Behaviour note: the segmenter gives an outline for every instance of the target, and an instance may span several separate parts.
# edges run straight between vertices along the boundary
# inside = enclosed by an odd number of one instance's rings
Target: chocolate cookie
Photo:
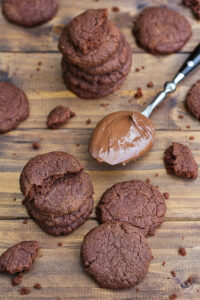
[[[181,49],[189,39],[192,34],[192,30],[190,25],[186,18],[177,12],[172,10],[165,7],[150,7],[143,10],[143,11],[139,16],[136,22],[134,27],[133,32],[138,43],[141,47],[153,54],[169,54],[177,51]]]
[[[117,71],[114,71],[110,73],[102,75],[95,75],[87,74],[89,73],[83,71],[77,67],[73,65],[66,62],[64,58],[63,57],[62,63],[62,67],[64,75],[69,78],[69,81],[72,81],[72,78],[77,78],[83,81],[86,81],[88,86],[90,87],[96,85],[100,85],[100,87],[103,85],[109,85],[115,83],[124,77],[129,73],[131,67],[132,61],[132,55],[131,50],[128,44],[127,45],[128,50],[129,48],[127,60]]]
[[[189,112],[195,117],[199,120],[200,120],[200,80],[198,80],[192,87],[189,92],[186,99],[186,106]]]
[[[184,4],[189,7],[190,7],[197,19],[200,19],[200,1],[198,0],[183,0],[183,4]]]
[[[100,201],[97,206],[97,214],[98,220],[102,223],[116,221],[127,222],[138,228],[145,235],[153,235],[156,229],[161,225],[164,220],[166,209],[165,201],[163,196],[158,190],[158,189],[150,184],[140,181],[131,181],[121,182],[114,185],[105,192],[102,196]]]
[[[56,0],[3,0],[3,5],[2,7],[4,15],[6,16],[8,20],[17,24],[20,25],[27,27],[32,27],[48,21],[53,18],[57,11],[59,7],[58,1]]]
[[[57,105],[49,114],[47,120],[47,124],[48,128],[53,129],[57,129],[61,127],[62,125],[66,124],[69,119],[75,116],[75,115],[68,107],[58,106]]]
[[[198,172],[198,166],[192,154],[190,149],[186,146],[182,144],[175,142],[172,143],[172,144],[165,152],[164,160],[167,171],[170,175],[172,173],[176,175],[181,177],[194,179],[197,178]]]
[[[29,107],[27,98],[23,91],[18,88],[10,83],[1,81],[0,84],[0,133],[4,133],[14,129],[19,125],[19,123],[23,121],[28,117],[29,113]]]
[[[83,171],[83,167],[76,158],[64,152],[52,152],[43,155],[39,155],[30,160],[24,168],[21,174],[20,181],[20,187],[22,192],[25,196],[25,205],[29,214],[44,231],[54,235],[64,235],[69,233],[81,225],[87,219],[91,212],[93,207],[93,188],[88,174]]]
[[[118,222],[112,223],[105,223],[91,230],[85,237],[81,249],[81,257],[84,268],[100,285],[101,287],[114,289],[123,288],[128,288],[134,285],[143,279],[148,270],[152,257],[151,251],[146,239],[139,231],[137,228],[128,223]]]
[[[24,241],[13,246],[4,252],[0,257],[0,272],[5,272],[11,274],[18,273],[30,270],[33,263],[38,252],[39,246],[38,242],[34,241]]]
[[[76,17],[66,26],[61,35],[59,41],[59,49],[66,58],[68,62],[84,68],[89,68],[103,63],[106,61],[117,51],[120,40],[120,34],[117,28],[113,23],[108,20],[108,12],[106,9],[102,9],[94,10],[90,9],[80,15]]]

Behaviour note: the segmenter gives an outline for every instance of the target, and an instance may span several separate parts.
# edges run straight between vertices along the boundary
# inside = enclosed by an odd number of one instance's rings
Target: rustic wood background
[[[169,299],[169,295],[176,293],[181,300],[200,299],[200,190],[200,178],[194,181],[189,181],[167,175],[163,163],[163,153],[172,141],[182,142],[190,147],[200,166],[200,129],[199,122],[191,117],[185,110],[184,103],[187,91],[200,76],[200,69],[191,75],[172,96],[168,97],[152,116],[157,132],[157,139],[152,151],[136,162],[128,165],[111,167],[97,164],[89,155],[87,149],[90,136],[97,122],[108,113],[119,110],[129,110],[142,111],[162,87],[164,82],[172,78],[192,49],[199,43],[200,23],[196,21],[189,9],[180,5],[181,0],[105,0],[95,1],[61,0],[59,13],[50,23],[31,29],[27,29],[8,23],[4,17],[0,15],[0,79],[12,82],[20,87],[27,93],[30,103],[31,116],[14,131],[0,136],[0,254],[12,245],[23,240],[34,239],[40,241],[42,257],[37,258],[32,271],[24,276],[23,285],[32,289],[31,295],[19,296],[19,287],[11,287],[11,277],[0,274],[0,299],[53,299],[101,299],[130,300],[134,299],[157,300]],[[74,155],[84,163],[86,170],[90,173],[95,191],[95,204],[99,199],[101,194],[110,186],[118,181],[150,178],[152,183],[159,186],[161,192],[170,192],[170,198],[167,202],[167,213],[165,221],[154,237],[148,238],[154,257],[147,275],[139,285],[140,293],[134,288],[128,290],[116,291],[101,289],[83,270],[79,259],[80,248],[84,235],[97,224],[94,213],[84,225],[69,236],[54,238],[42,232],[28,216],[21,202],[23,198],[19,189],[19,175],[26,162],[37,154],[54,150],[63,150]],[[57,41],[63,25],[88,8],[103,8],[108,7],[110,16],[124,33],[132,47],[133,55],[133,65],[132,70],[121,90],[104,99],[89,101],[79,99],[65,88],[61,76],[60,62],[61,58],[57,48]],[[184,14],[189,20],[193,29],[193,37],[181,52],[169,56],[155,57],[138,48],[131,33],[133,18],[142,8],[149,5],[166,5]],[[78,114],[65,127],[55,131],[46,129],[46,118],[50,110],[58,104],[67,105]],[[129,102],[139,85],[143,88],[144,98]],[[190,276],[195,277],[195,283],[186,289],[183,283]],[[179,246],[186,247],[187,257],[178,256]],[[41,150],[32,150],[31,144],[35,141],[41,142]],[[31,288],[37,281],[43,286],[40,291]],[[111,12],[112,6],[120,6],[120,13]],[[145,84],[153,80],[154,88],[148,89]],[[136,74],[135,68],[145,66],[144,70]],[[177,272],[176,279],[169,273],[173,270]],[[88,117],[92,121],[90,125],[85,124]],[[101,107],[101,103],[109,103],[108,107]],[[28,220],[28,224],[23,224],[24,219]],[[57,246],[59,242],[63,243],[62,247]],[[165,260],[166,266],[161,265]],[[178,118],[183,115],[183,119]],[[39,61],[42,65],[38,66]],[[192,136],[193,140],[188,139]],[[156,172],[159,176],[155,177]]]

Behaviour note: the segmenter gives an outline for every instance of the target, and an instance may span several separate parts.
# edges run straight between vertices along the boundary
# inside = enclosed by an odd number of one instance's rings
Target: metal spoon
[[[104,162],[111,165],[115,165],[120,163],[125,164],[142,156],[152,148],[155,138],[155,129],[153,124],[149,118],[154,109],[165,99],[168,94],[174,92],[180,82],[200,64],[200,43],[192,53],[183,65],[173,80],[170,82],[165,83],[164,90],[158,94],[151,104],[141,113],[137,112],[126,111],[116,112],[108,115],[99,122],[96,127],[91,138],[89,146],[89,152],[94,158],[100,162]]]

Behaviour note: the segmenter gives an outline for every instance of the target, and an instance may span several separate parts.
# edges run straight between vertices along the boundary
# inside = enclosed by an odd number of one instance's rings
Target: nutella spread
[[[114,165],[122,163],[125,164],[131,160],[135,160],[143,155],[152,148],[154,142],[155,136],[155,129],[150,119],[147,118],[140,113],[136,112],[128,111],[118,111],[120,112],[115,112],[108,115],[100,121],[95,129],[91,138],[89,147],[89,151],[93,158],[100,162],[104,162],[111,165]]]

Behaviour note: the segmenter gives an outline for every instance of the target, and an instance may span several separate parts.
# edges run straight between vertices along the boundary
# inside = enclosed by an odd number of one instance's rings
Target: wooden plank
[[[55,299],[59,298],[64,299],[113,299],[117,300],[122,299],[144,299],[165,300],[170,295],[176,292],[180,300],[200,299],[200,295],[197,291],[200,283],[199,272],[200,265],[199,256],[200,251],[199,242],[199,232],[200,222],[165,222],[160,229],[158,229],[155,236],[148,239],[151,246],[154,258],[151,263],[149,271],[144,280],[138,285],[140,292],[133,288],[126,290],[116,290],[101,289],[92,279],[87,276],[82,267],[79,256],[80,254],[80,248],[84,235],[97,224],[95,221],[89,221],[69,236],[56,238],[49,236],[44,233],[30,220],[26,226],[19,221],[0,221],[0,254],[10,246],[22,240],[38,240],[41,247],[40,254],[44,256],[37,258],[32,271],[25,275],[23,279],[23,285],[30,288],[38,281],[43,287],[40,291],[32,289],[31,294],[22,298],[25,299]],[[11,287],[11,277],[1,273],[0,278],[1,283],[0,288],[1,299],[22,299],[18,294],[19,287]],[[195,277],[195,283],[187,288],[182,288],[181,285],[190,276]],[[187,253],[186,257],[182,257],[178,255],[178,247],[185,247]],[[173,269],[178,276],[174,279],[170,273]],[[63,247],[57,246],[57,242],[63,242]],[[166,267],[162,266],[162,261],[166,261]]]
[[[73,17],[90,8],[108,8],[111,14],[111,18],[113,20],[126,36],[134,52],[144,52],[136,44],[131,32],[133,25],[133,19],[137,13],[141,11],[144,7],[152,5],[167,5],[185,15],[188,19],[192,26],[193,32],[193,36],[189,43],[184,48],[182,51],[191,51],[195,45],[199,43],[198,32],[198,23],[188,8],[180,5],[180,0],[166,0],[162,1],[158,0],[146,1],[141,2],[140,0],[128,0],[124,1],[118,0],[102,0],[97,2],[93,0],[81,1],[74,0],[73,3],[70,1],[60,0],[60,9],[56,17],[51,21],[41,26],[28,29],[14,25],[8,22],[2,14],[0,18],[0,52],[14,52],[18,51],[25,52],[41,52],[58,51],[57,46],[58,37],[60,33],[60,27],[69,22]],[[114,6],[119,6],[121,11],[118,13],[112,13],[110,9]],[[3,1],[1,0],[0,5]]]
[[[21,124],[19,128],[26,129],[46,128],[46,122],[47,116],[50,110],[57,105],[68,105],[71,109],[77,113],[77,117],[69,121],[65,128],[93,128],[99,120],[108,113],[119,110],[130,110],[141,111],[151,102],[158,92],[162,89],[165,82],[172,79],[186,58],[188,54],[180,54],[164,57],[156,57],[145,54],[133,54],[133,64],[132,69],[121,89],[114,94],[102,99],[96,100],[84,100],[77,97],[67,90],[62,80],[60,62],[61,58],[61,54],[25,54],[21,53],[13,54],[6,54],[1,54],[0,67],[0,80],[7,80],[12,82],[22,88],[27,94],[29,99],[31,114],[27,121]],[[185,100],[187,93],[190,88],[199,78],[199,72],[197,70],[179,86],[176,92],[167,98],[153,114],[151,118],[158,130],[176,130],[181,127],[182,129],[191,130],[185,127],[190,124],[192,130],[199,130],[199,122],[188,113],[185,108]],[[142,87],[144,96],[136,101],[133,97],[138,86]],[[139,73],[135,72],[135,68],[144,65],[146,68]],[[154,87],[150,89],[146,86],[149,81],[153,81]],[[86,125],[86,121],[89,117],[92,121],[91,125]],[[39,72],[37,70],[38,66],[38,62],[43,62]],[[108,107],[101,107],[101,103],[109,103]],[[179,119],[179,115],[183,115],[185,119]],[[130,104],[129,99],[133,99]],[[167,65],[166,69],[162,68]]]
[[[74,155],[83,162],[87,171],[89,171],[94,186],[95,194],[95,204],[99,201],[101,194],[109,187],[113,184],[120,181],[135,179],[145,180],[147,178],[151,179],[152,184],[159,185],[160,192],[170,192],[170,200],[167,200],[167,218],[200,219],[200,198],[199,194],[200,176],[195,180],[186,180],[173,176],[167,175],[163,162],[163,157],[165,149],[174,141],[182,142],[190,147],[199,166],[200,164],[200,152],[199,150],[200,132],[182,132],[158,131],[156,142],[152,150],[145,156],[134,163],[130,163],[125,167],[121,166],[115,166],[101,165],[92,159],[87,150],[90,137],[92,130],[65,129],[65,130],[51,131],[41,130],[31,130],[25,131],[17,130],[6,135],[1,136],[0,151],[0,218],[23,217],[27,216],[25,209],[21,205],[22,196],[19,190],[19,184],[18,182],[20,173],[26,162],[32,157],[39,153],[43,153],[51,151],[65,151]],[[31,149],[31,143],[34,141],[41,141],[41,149],[36,151]],[[194,136],[194,140],[189,140],[189,136]],[[75,146],[77,142],[81,145],[79,147]],[[158,177],[154,177],[156,173],[160,173]],[[12,201],[16,196],[17,202]]]

